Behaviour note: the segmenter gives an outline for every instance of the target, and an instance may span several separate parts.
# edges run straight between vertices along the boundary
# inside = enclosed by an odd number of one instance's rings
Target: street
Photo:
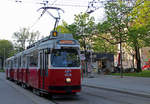
[[[3,104],[149,104],[150,100],[148,97],[137,96],[119,92],[107,90],[105,89],[93,88],[86,86],[82,86],[82,91],[76,95],[72,96],[67,96],[69,95],[63,96],[53,96],[53,98],[40,97],[32,93],[31,91],[24,89],[21,87],[12,82],[5,79],[5,75],[4,73],[0,73],[0,103]]]
[[[13,88],[13,87],[6,82],[7,81],[1,78],[0,79],[0,103],[3,104],[34,104],[31,99],[28,98],[17,90]]]
[[[150,100],[150,99],[142,97],[135,96],[121,93],[119,93],[111,91],[102,90],[93,88],[85,87],[81,87],[83,88],[82,92],[78,94],[78,95],[68,99],[64,97],[62,97],[54,98],[55,102],[57,102],[57,104],[149,104]]]

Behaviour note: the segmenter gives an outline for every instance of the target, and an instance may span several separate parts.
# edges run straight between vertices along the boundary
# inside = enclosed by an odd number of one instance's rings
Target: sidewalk
[[[96,77],[94,78],[83,78],[82,83],[83,86],[86,86],[96,88],[104,89],[118,92],[130,94],[140,96],[146,97],[150,98],[150,78],[136,77],[128,77],[124,76],[123,78],[120,78],[120,76],[104,75],[96,75]]]

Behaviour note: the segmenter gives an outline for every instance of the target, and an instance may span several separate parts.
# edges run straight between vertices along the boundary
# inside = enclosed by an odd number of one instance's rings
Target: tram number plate
[[[72,76],[71,71],[72,70],[65,70],[65,76]]]

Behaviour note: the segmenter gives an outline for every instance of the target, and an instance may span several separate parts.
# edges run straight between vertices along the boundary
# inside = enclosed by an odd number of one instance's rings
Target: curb
[[[81,85],[83,86],[93,88],[102,89],[103,90],[116,92],[120,93],[127,94],[135,96],[143,97],[148,98],[150,98],[150,94],[143,94],[129,91],[122,90],[110,88],[100,87],[94,86],[83,84]]]

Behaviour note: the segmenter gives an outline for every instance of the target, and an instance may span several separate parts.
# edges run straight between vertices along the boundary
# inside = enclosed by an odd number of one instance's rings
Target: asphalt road
[[[69,97],[54,97],[53,100],[59,104],[150,104],[150,99],[148,98],[136,96],[131,95],[123,93],[113,92],[115,91],[109,91],[93,88],[86,87],[82,87],[83,89],[81,93],[77,94],[77,96]]]
[[[0,80],[0,104],[35,104],[32,100],[21,93],[17,90],[12,87],[12,86],[7,83],[6,82],[5,80],[1,79]]]
[[[5,75],[4,73],[0,73],[0,104],[54,104],[53,102],[48,99],[43,98],[38,96],[34,94],[29,90],[25,89],[18,85],[17,85],[14,83],[10,81],[5,79]]]
[[[40,97],[32,93],[31,91],[24,89],[10,81],[5,80],[5,75],[2,73],[0,73],[0,104],[150,104],[150,99],[145,97],[139,96],[130,95],[130,94],[121,93],[113,91],[109,91],[102,89],[92,88],[84,86],[82,88],[82,92],[77,94],[78,95],[70,96],[53,96],[53,98]]]

